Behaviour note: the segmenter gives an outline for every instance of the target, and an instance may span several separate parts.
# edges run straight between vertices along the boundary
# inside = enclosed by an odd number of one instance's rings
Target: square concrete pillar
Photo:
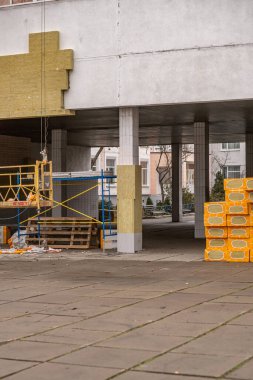
[[[194,125],[194,183],[195,205],[195,238],[205,238],[204,219],[204,202],[207,202],[209,199],[209,128],[207,123],[203,122],[195,122]]]
[[[142,197],[141,174],[141,168],[139,164],[139,113],[138,108],[123,108],[119,110],[119,133],[120,141],[119,164],[117,171],[117,209],[118,231],[118,252],[125,253],[134,253],[142,249]]]
[[[51,140],[52,158],[53,168],[53,172],[66,172],[67,164],[67,131],[62,129],[56,129],[52,131]],[[67,197],[66,186],[62,186],[60,182],[54,183],[54,199],[58,202],[64,201]],[[52,217],[62,217],[67,215],[67,209],[63,207],[59,206],[52,209]]]
[[[182,219],[182,145],[180,144],[172,144],[172,222],[180,222]]]
[[[246,137],[246,177],[253,177],[253,134],[247,134]]]

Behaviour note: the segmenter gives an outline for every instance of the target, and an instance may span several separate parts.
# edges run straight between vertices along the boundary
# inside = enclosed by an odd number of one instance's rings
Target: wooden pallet
[[[28,221],[26,234],[28,234],[26,241],[29,244],[38,244],[39,240],[41,241],[46,240],[49,247],[68,249],[86,249],[98,247],[97,228],[96,223],[92,223],[89,219],[84,218],[64,217],[55,218],[53,217],[44,217],[40,219],[39,224],[37,219],[33,219]],[[40,240],[38,236],[38,227],[40,230]]]

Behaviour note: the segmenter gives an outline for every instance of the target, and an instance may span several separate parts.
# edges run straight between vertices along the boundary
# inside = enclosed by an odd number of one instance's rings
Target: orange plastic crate
[[[250,226],[250,216],[248,215],[227,215],[227,226]]]
[[[226,227],[206,227],[205,230],[205,234],[206,238],[227,238],[228,236],[228,228]]]
[[[250,237],[250,227],[228,227],[228,238],[239,238],[249,239]]]

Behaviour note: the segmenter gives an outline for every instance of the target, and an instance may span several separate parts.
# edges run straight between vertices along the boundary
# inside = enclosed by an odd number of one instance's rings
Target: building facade
[[[245,146],[244,142],[238,142],[234,143],[228,143],[210,144],[210,187],[214,186],[215,176],[218,171],[222,172],[224,178],[238,178],[246,176],[246,165]]]

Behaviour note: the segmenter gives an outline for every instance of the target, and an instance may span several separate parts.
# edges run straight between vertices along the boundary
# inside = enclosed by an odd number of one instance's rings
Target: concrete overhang
[[[152,106],[140,107],[140,145],[144,146],[177,143],[182,143],[189,144],[193,143],[193,125],[194,121],[208,121],[210,128],[210,143],[225,142],[229,141],[240,142],[245,141],[245,135],[248,133],[253,133],[253,100],[243,101],[219,102],[208,103]],[[98,109],[76,110],[76,116],[58,117],[53,117],[49,118],[49,129],[57,129],[62,128],[68,130],[68,136],[69,144],[73,145],[96,146],[118,146],[119,134],[119,108],[108,108],[106,109]],[[41,122],[40,118],[32,118],[30,119],[0,120],[0,134],[29,137],[35,142],[40,142],[40,132]]]

